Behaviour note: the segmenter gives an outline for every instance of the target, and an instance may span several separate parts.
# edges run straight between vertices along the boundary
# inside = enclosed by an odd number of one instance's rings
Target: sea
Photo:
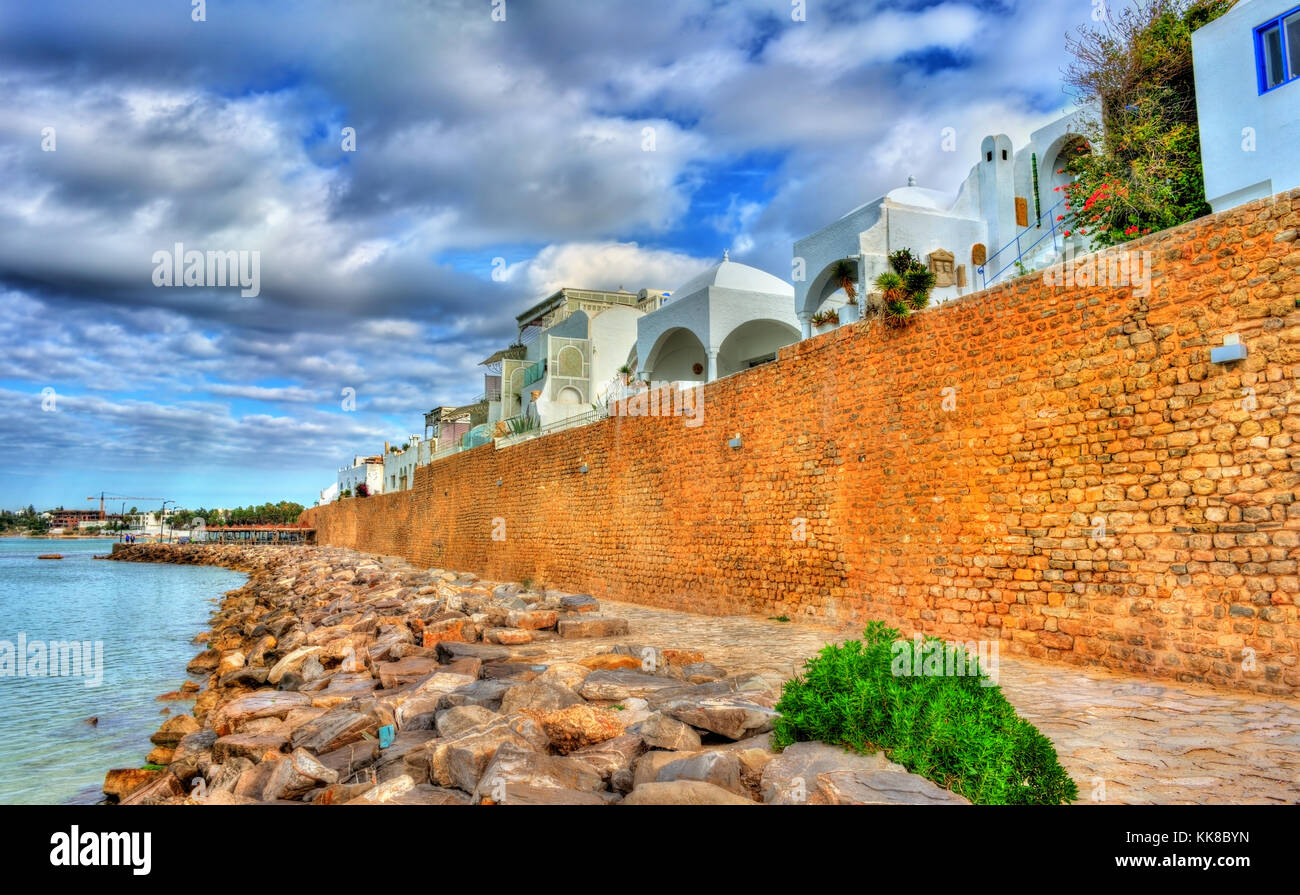
[[[178,690],[186,679],[203,680],[186,673],[185,666],[203,647],[190,641],[206,628],[210,613],[226,591],[242,586],[245,574],[215,567],[97,561],[92,557],[109,553],[114,539],[46,539],[0,538],[0,804],[88,804],[101,801],[104,776],[109,768],[142,767],[152,746],[148,739],[171,712],[190,711],[190,701],[157,701],[161,693]],[[39,560],[39,554],[62,553],[61,560]]]

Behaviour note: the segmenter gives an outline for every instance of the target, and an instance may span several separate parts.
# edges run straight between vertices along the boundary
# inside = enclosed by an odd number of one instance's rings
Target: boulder
[[[510,743],[522,749],[536,751],[547,747],[549,740],[537,724],[528,718],[502,719],[469,730],[456,737],[429,743],[429,780],[441,786],[453,786],[471,793],[475,790],[484,771],[502,745]]]
[[[568,612],[587,613],[598,612],[600,607],[599,602],[589,594],[569,594],[561,597],[559,602],[561,607]]]
[[[277,686],[287,674],[300,675],[309,661],[318,656],[322,652],[319,646],[304,646],[289,652],[272,667],[267,677],[267,682]],[[320,660],[316,659],[316,668],[320,668]],[[309,679],[305,674],[302,679]]]
[[[815,791],[809,797],[813,804],[854,805],[964,805],[971,804],[967,799],[939,786],[926,778],[901,770],[824,772],[817,775]]]
[[[677,780],[679,781],[643,783],[637,787],[619,803],[626,805],[752,805],[757,804],[749,799],[709,783],[691,780]]]
[[[360,740],[367,734],[376,736],[379,725],[374,716],[356,711],[346,706],[339,706],[327,712],[319,718],[301,726],[292,732],[290,740],[293,750],[304,748],[318,755]]]
[[[450,708],[437,713],[435,726],[439,736],[450,738],[455,737],[472,728],[490,723],[501,717],[495,712],[477,705],[465,705]]]
[[[701,748],[701,740],[699,734],[690,726],[660,712],[655,712],[629,730],[640,735],[651,748],[675,751],[695,751]]]
[[[504,627],[502,628],[486,628],[483,632],[483,640],[488,643],[506,645],[518,645],[530,643],[533,638],[530,631],[514,628]]]
[[[557,630],[561,637],[565,639],[610,637],[626,635],[630,630],[626,619],[607,617],[595,615],[581,615],[560,619],[557,625]]]
[[[713,732],[733,740],[740,740],[771,730],[777,713],[772,709],[736,696],[693,697],[689,696],[669,700],[658,707],[664,714],[697,728]]]
[[[526,709],[541,712],[549,712],[581,704],[583,699],[568,688],[557,684],[534,681],[518,684],[506,691],[502,698],[500,710],[503,715]]]
[[[238,697],[217,708],[209,718],[209,723],[219,736],[235,732],[239,724],[255,718],[268,717],[284,718],[291,709],[309,706],[311,697],[303,693],[265,690]]]
[[[502,744],[484,770],[474,791],[475,801],[489,800],[500,803],[508,798],[506,786],[511,783],[593,792],[603,788],[604,780],[600,773],[580,759],[549,755],[509,742]]]
[[[233,758],[244,758],[254,763],[260,762],[267,757],[280,753],[288,742],[288,737],[282,734],[260,733],[241,733],[221,737],[215,741],[212,750],[214,760],[223,763]]]
[[[579,687],[590,673],[591,669],[577,663],[559,662],[548,666],[535,680],[542,682],[558,684],[573,689]]]
[[[616,701],[632,697],[645,697],[659,690],[681,686],[677,680],[632,670],[620,669],[611,670],[599,669],[594,671],[587,677],[578,691],[583,698],[591,700]]]
[[[199,731],[201,727],[194,717],[187,714],[179,714],[168,718],[150,738],[151,742],[156,745],[175,748],[184,736]]]
[[[109,770],[106,775],[102,790],[105,795],[114,800],[120,801],[136,790],[155,780],[165,772],[158,770],[148,770],[137,768],[122,768]]]
[[[395,662],[380,663],[376,669],[383,689],[396,689],[419,682],[437,670],[438,663],[437,659],[420,657],[403,658]]]
[[[799,742],[791,745],[768,761],[761,774],[761,791],[764,802],[772,804],[796,804],[805,802],[814,788],[814,780],[820,774],[829,772],[898,770],[903,771],[902,767],[889,761],[882,752],[863,754],[819,742]]]
[[[582,658],[577,664],[592,670],[602,669],[611,670],[623,669],[640,670],[642,664],[640,660],[632,656],[614,653],[604,653]]]
[[[586,746],[570,753],[574,757],[580,759],[595,769],[607,783],[611,782],[614,775],[622,771],[630,771],[639,757],[645,753],[646,745],[643,739],[635,734],[626,733],[592,745]]]
[[[503,696],[515,684],[493,680],[477,680],[472,683],[460,687],[441,697],[438,704],[438,708],[448,708],[459,705],[476,705],[496,712],[500,707]]]
[[[561,755],[566,755],[584,747],[617,737],[623,733],[623,726],[617,718],[617,712],[584,704],[576,704],[568,707],[544,713],[537,717],[537,721],[550,739],[552,747]]]
[[[505,620],[505,627],[529,630],[541,630],[555,627],[559,621],[559,613],[552,610],[516,610],[508,613]]]
[[[671,782],[681,780],[694,780],[706,782],[743,796],[749,797],[741,779],[741,766],[737,755],[720,751],[705,751],[686,755],[664,764],[656,773],[654,782]]]
[[[338,782],[338,773],[329,768],[305,750],[297,748],[292,754],[275,762],[275,767],[263,791],[263,798],[275,800],[281,799],[294,800],[321,786],[327,786]]]

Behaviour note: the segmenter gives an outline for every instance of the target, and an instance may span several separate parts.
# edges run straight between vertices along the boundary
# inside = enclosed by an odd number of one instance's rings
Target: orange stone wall
[[[486,445],[418,469],[413,491],[341,502],[308,512],[320,542],[405,557],[416,562],[646,604],[717,614],[748,613],[850,622],[878,619],[952,639],[999,639],[1008,653],[1272,693],[1299,692],[1300,445],[1300,308],[1300,190],[1131,242],[1124,250],[1151,253],[1152,281],[1146,297],[1126,285],[1052,287],[1037,273],[920,313],[905,327],[863,322],[788,347],[776,362],[706,385],[699,427],[680,417],[617,417],[501,449]],[[1242,363],[1211,364],[1210,349],[1237,333],[1250,351]]]

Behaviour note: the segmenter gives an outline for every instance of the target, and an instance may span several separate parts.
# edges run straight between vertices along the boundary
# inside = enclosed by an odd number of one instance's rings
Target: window
[[[1300,78],[1300,6],[1256,28],[1254,33],[1255,37],[1259,91],[1262,94],[1289,82]]]

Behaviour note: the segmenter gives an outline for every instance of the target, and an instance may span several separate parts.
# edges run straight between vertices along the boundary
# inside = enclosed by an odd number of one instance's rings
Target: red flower
[[[1061,221],[1064,220],[1064,215],[1058,215],[1056,219],[1057,221]]]
[[[1071,231],[1069,230],[1065,230],[1064,232],[1064,236],[1068,236],[1067,237],[1071,235]]]
[[[1134,225],[1124,230],[1125,235],[1133,235],[1137,233],[1139,229],[1136,225]]]

